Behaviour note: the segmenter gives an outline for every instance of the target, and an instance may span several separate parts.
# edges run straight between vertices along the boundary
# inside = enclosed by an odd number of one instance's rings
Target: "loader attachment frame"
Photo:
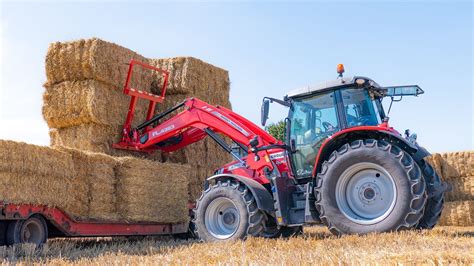
[[[245,163],[249,168],[259,171],[263,174],[263,168],[274,169],[266,149],[279,148],[284,148],[284,144],[250,121],[245,118],[222,106],[214,106],[196,98],[183,99],[183,102],[161,113],[154,115],[156,103],[162,103],[165,99],[166,88],[169,73],[167,71],[132,60],[130,66],[125,86],[124,93],[131,96],[129,109],[123,129],[123,135],[121,141],[112,146],[116,148],[151,153],[157,150],[168,152],[175,151],[201,140],[209,135],[214,140],[227,152],[231,151],[223,140],[219,138],[217,134],[222,134],[242,146],[247,147],[250,152]],[[135,64],[162,73],[165,77],[161,96],[128,87],[129,85]],[[136,127],[131,128],[137,101],[141,98],[150,101],[149,107],[145,121]],[[173,113],[180,111],[177,115]]]

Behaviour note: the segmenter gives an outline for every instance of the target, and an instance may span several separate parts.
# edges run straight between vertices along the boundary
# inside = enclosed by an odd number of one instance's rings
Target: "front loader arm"
[[[196,98],[191,98],[183,101],[184,110],[165,121],[155,126],[147,122],[143,123],[144,126],[132,130],[117,144],[113,147],[139,151],[152,152],[156,150],[161,150],[167,152],[175,151],[200,140],[204,138],[211,132],[219,133],[249,148],[250,151],[255,148],[259,151],[249,152],[246,164],[250,168],[261,172],[266,166],[271,170],[273,167],[266,150],[259,150],[257,149],[270,145],[274,145],[279,143],[275,138],[250,121],[242,117],[228,109],[220,106],[214,106]],[[251,146],[251,141],[256,139],[259,143],[255,146]],[[156,118],[162,118],[161,114],[157,114]]]

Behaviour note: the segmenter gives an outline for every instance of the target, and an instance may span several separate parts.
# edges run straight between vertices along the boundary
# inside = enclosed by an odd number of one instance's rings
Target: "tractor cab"
[[[374,88],[378,87],[375,82],[367,78],[359,77],[352,78],[344,78],[319,85],[313,86],[295,91],[288,94],[287,98],[291,103],[288,116],[289,128],[289,140],[294,147],[295,152],[291,154],[295,177],[300,178],[310,177],[312,173],[315,159],[321,145],[327,138],[341,130],[351,127],[362,126],[376,126],[382,123],[385,118],[385,114],[381,102],[382,94]],[[356,79],[360,84],[356,83]]]
[[[292,151],[289,155],[294,176],[298,179],[311,178],[316,157],[323,142],[329,137],[342,130],[355,127],[370,126],[378,126],[389,120],[382,106],[382,99],[388,96],[394,101],[399,101],[393,97],[402,97],[406,95],[417,95],[422,94],[423,90],[417,86],[406,86],[382,87],[370,78],[360,76],[350,77],[343,77],[343,66],[338,65],[339,78],[320,84],[306,87],[292,91],[286,95],[283,102],[290,109],[286,123],[286,140]],[[265,98],[262,108],[262,124],[268,115],[268,103],[275,101],[282,105],[282,101],[271,98]]]

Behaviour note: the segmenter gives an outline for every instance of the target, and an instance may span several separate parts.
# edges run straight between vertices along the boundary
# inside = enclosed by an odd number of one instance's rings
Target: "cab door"
[[[291,155],[291,163],[295,177],[299,179],[311,177],[315,159],[321,145],[326,138],[337,132],[340,128],[340,124],[337,113],[336,106],[336,96],[334,91],[330,91],[325,93],[312,96],[294,99],[293,103],[290,109],[289,118],[291,122],[290,131],[290,140],[294,140],[296,147],[296,152]]]

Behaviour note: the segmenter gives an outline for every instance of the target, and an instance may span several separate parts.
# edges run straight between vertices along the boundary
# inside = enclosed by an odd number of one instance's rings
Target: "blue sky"
[[[419,142],[432,151],[449,151],[474,149],[473,112],[473,2],[355,2],[257,2],[207,2],[120,3],[5,2],[0,3],[1,25],[0,138],[47,145],[49,141],[48,129],[41,115],[43,84],[45,80],[44,59],[49,42],[97,37],[120,44],[145,56],[155,58],[179,56],[194,56],[229,70],[231,82],[231,102],[235,111],[258,123],[261,100],[263,96],[282,97],[290,90],[336,77],[336,64],[345,63],[347,75],[366,75],[382,85],[419,84],[426,92],[418,98],[407,98],[393,106],[390,116],[392,125],[400,131],[408,128],[417,133]],[[272,107],[271,120],[276,121],[285,117],[285,109]]]

